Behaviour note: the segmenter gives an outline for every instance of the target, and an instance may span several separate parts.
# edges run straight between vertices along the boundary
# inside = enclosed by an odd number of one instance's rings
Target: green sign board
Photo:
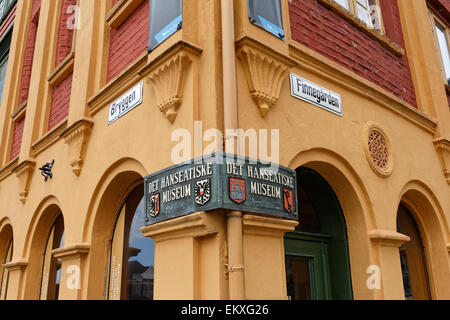
[[[297,199],[296,172],[291,169],[256,160],[223,153],[217,153],[176,165],[145,177],[146,224],[148,225],[197,212],[201,212],[218,209],[225,209],[256,213],[290,219],[298,220]]]

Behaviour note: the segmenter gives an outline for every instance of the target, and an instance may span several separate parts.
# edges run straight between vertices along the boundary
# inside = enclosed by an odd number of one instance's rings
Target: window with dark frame
[[[249,18],[252,24],[256,25],[262,28],[276,36],[284,41],[285,35],[283,27],[281,0],[248,0],[248,8]]]
[[[9,55],[9,50],[11,42],[12,34],[12,27],[11,30],[5,35],[0,43],[0,103],[1,103],[3,91],[4,84],[6,76],[7,67]]]
[[[149,52],[153,50],[168,38],[182,28],[182,0],[150,0],[150,12],[149,39],[148,50]]]
[[[145,237],[139,229],[145,225],[145,200],[143,187],[139,186],[127,198],[117,218],[112,239],[110,242],[108,285],[108,300],[153,300],[154,276],[154,261],[155,245],[153,239]]]
[[[40,300],[58,300],[59,294],[59,289],[61,277],[61,263],[60,259],[53,257],[52,250],[64,247],[64,222],[62,214],[59,214],[50,230],[43,254],[42,270],[40,292]]]

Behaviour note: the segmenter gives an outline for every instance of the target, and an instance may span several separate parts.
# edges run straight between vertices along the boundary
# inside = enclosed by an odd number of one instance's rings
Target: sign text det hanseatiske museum
[[[147,225],[197,212],[207,211],[221,208],[226,209],[265,214],[297,220],[296,172],[287,168],[263,163],[256,160],[244,158],[222,153],[218,153],[170,167],[145,178],[146,209]]]

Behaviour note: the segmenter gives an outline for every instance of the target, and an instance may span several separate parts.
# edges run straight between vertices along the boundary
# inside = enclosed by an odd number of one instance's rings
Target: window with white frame
[[[383,32],[381,11],[379,5],[378,0],[333,0],[347,10],[366,24],[369,28],[379,30],[377,31]]]
[[[435,15],[431,13],[430,15],[431,19],[432,28],[435,40],[436,48],[438,54],[440,66],[442,71],[444,82],[450,85],[450,46],[449,48],[450,40],[450,28],[439,19]]]

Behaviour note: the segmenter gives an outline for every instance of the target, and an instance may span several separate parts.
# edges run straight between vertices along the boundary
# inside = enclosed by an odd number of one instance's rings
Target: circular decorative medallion
[[[393,168],[393,164],[391,146],[389,141],[386,135],[380,127],[374,123],[370,121],[365,127],[363,138],[367,158],[372,169],[378,174],[382,176],[387,176],[391,174]]]

